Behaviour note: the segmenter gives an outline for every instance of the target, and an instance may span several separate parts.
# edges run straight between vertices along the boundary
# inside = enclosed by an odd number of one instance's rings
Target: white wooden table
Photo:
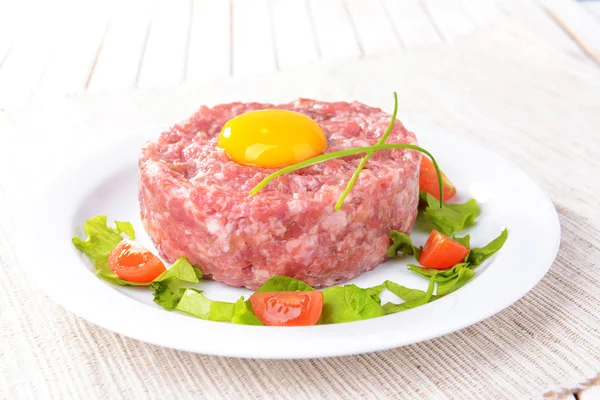
[[[516,16],[531,30],[574,57],[600,63],[600,1],[550,0],[124,0],[83,0],[25,1],[0,0],[0,110],[30,103],[42,103],[58,95],[140,87],[173,87],[185,82],[195,82],[230,76],[257,75],[280,69],[294,68],[328,59],[351,59],[382,55],[392,52],[410,52],[422,47],[451,42],[462,36],[471,35],[492,22],[496,16],[506,14]]]
[[[462,36],[475,35],[502,14],[519,18],[527,28],[567,54],[590,63],[600,64],[600,1],[550,0],[124,0],[86,0],[22,1],[0,0],[0,110],[31,104],[43,104],[57,97],[84,92],[94,92],[132,88],[167,87],[233,76],[254,76],[282,69],[297,68],[323,60],[373,57],[394,52],[412,52],[424,47],[454,42]],[[595,387],[578,394],[580,400],[600,399],[600,388]]]

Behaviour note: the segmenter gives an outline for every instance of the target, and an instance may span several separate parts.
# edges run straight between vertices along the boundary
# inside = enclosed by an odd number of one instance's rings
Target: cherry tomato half
[[[160,259],[145,248],[139,247],[126,240],[122,240],[111,252],[108,259],[108,263],[111,270],[120,278],[129,282],[144,283],[149,283],[166,270],[165,266]]]
[[[304,292],[273,292],[255,293],[250,298],[253,310],[260,320],[267,326],[306,326],[316,324],[322,312],[323,304],[323,296],[321,292],[317,291],[308,291]]]
[[[432,161],[427,157],[423,156],[421,159],[419,181],[420,190],[430,194],[439,200],[439,186],[437,174]],[[448,200],[456,195],[456,188],[446,175],[442,171],[442,179],[444,200]]]
[[[470,250],[465,246],[457,242],[433,229],[422,251],[419,259],[419,263],[427,268],[438,269],[447,269],[462,261],[466,257]]]

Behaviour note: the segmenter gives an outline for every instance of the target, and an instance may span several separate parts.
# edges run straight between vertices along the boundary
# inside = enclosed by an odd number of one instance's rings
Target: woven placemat
[[[569,58],[537,41],[509,20],[455,44],[360,62],[326,65],[252,80],[216,82],[193,88],[108,93],[59,101],[44,107],[0,114],[0,359],[0,398],[254,398],[412,398],[501,399],[559,397],[594,379],[600,369],[600,248],[599,181],[600,71],[594,65]],[[516,162],[546,190],[560,213],[562,240],[558,257],[547,276],[524,298],[495,316],[456,333],[433,340],[393,350],[350,357],[294,361],[269,361],[222,358],[177,351],[150,345],[98,328],[56,306],[28,278],[13,252],[20,215],[33,190],[51,171],[67,164],[72,154],[130,133],[184,118],[202,103],[248,99],[286,101],[299,95],[324,99],[354,99],[389,109],[391,90],[400,92],[400,118],[409,125],[433,126],[476,141]],[[536,207],[523,198],[523,207]]]

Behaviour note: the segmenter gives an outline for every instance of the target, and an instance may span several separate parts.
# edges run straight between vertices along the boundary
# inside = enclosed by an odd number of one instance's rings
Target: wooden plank
[[[485,27],[489,26],[491,22],[502,14],[496,3],[496,0],[460,0],[469,18],[479,27]]]
[[[233,34],[232,53],[232,68],[234,76],[250,76],[270,72],[277,69],[275,54],[270,8],[268,0],[233,0],[232,7],[232,30]]]
[[[587,1],[582,3],[583,6],[600,20],[600,2],[598,1]]]
[[[362,50],[365,55],[377,55],[386,53],[400,48],[401,46],[398,35],[392,26],[385,10],[382,6],[380,2],[369,0],[346,0],[346,4],[351,18],[353,22]]]
[[[431,19],[423,7],[422,3],[418,0],[383,0],[383,3],[394,26],[399,35],[402,42],[406,48],[425,46],[441,43],[442,39],[440,34],[436,29]]]
[[[138,79],[137,85],[144,88],[155,87],[173,87],[184,81],[188,43],[191,4],[189,0],[157,0],[152,18]]]
[[[532,0],[503,0],[497,3],[500,8],[507,14],[515,17],[522,21],[523,25],[529,29],[539,37],[556,47],[572,55],[582,56],[581,49],[547,13],[537,4]]]
[[[0,109],[10,108],[24,105],[29,100],[41,78],[56,44],[55,38],[57,37],[56,26],[62,24],[65,16],[61,11],[60,5],[52,2],[36,3],[37,12],[29,14],[27,18],[17,20],[19,27],[14,31],[17,35],[14,42],[0,69]],[[32,5],[26,2],[23,6],[25,11]],[[10,14],[9,18],[18,18],[19,14]]]
[[[308,10],[307,0],[272,0],[271,4],[271,8],[277,60],[280,68],[310,64],[319,59],[318,50],[316,44],[315,34],[312,28],[312,22]]]
[[[566,0],[544,0],[542,4],[548,12],[566,32],[571,35],[582,49],[586,53],[600,64],[600,22],[579,3],[574,1]]]
[[[25,13],[22,6],[23,2],[0,2],[0,69],[8,54],[11,49],[17,35],[20,30],[21,22],[25,20]]]
[[[465,36],[472,33],[475,29],[475,24],[469,17],[462,5],[458,0],[423,0],[426,8],[430,14],[432,19],[446,41],[453,41],[456,37]]]
[[[231,75],[231,2],[227,0],[193,0],[192,7],[192,20],[190,28],[190,38],[186,74],[186,81],[203,81],[218,77],[225,77]]]
[[[309,9],[311,14],[317,39],[318,46],[320,51],[321,58],[326,59],[349,58],[356,58],[362,56],[362,50],[361,50],[351,21],[349,17],[348,12],[343,0],[308,0]]]
[[[121,3],[114,11],[101,48],[99,52],[95,67],[89,81],[88,91],[93,92],[130,88],[135,86],[139,72],[153,8],[153,2],[145,0],[131,0]]]
[[[56,49],[35,91],[32,102],[43,102],[56,97],[81,92],[86,88],[95,65],[98,53],[104,38],[112,9],[111,2],[98,2],[87,4],[80,3],[72,4],[71,13],[72,17],[67,19],[56,29],[59,34],[56,40]]]

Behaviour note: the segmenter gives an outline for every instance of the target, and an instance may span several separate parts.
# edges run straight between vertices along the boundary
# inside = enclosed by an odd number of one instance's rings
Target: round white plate
[[[461,289],[439,300],[412,310],[369,320],[342,324],[305,327],[266,327],[246,326],[200,320],[177,312],[167,312],[154,303],[149,288],[112,286],[96,277],[90,264],[70,243],[73,236],[85,237],[82,230],[85,220],[95,215],[107,215],[111,224],[114,219],[132,222],[142,243],[153,248],[141,225],[137,196],[137,161],[142,144],[158,136],[158,130],[149,134],[136,136],[83,158],[72,166],[38,196],[19,240],[23,265],[52,299],[80,317],[109,330],[150,343],[187,351],[225,356],[263,358],[304,358],[348,355],[398,347],[448,334],[494,315],[525,295],[547,272],[557,253],[560,231],[558,217],[552,204],[537,185],[514,165],[501,157],[473,143],[444,133],[418,132],[421,145],[431,151],[459,189],[458,202],[474,196],[480,204],[482,212],[475,227],[469,229],[473,246],[482,246],[500,234],[504,226],[509,228],[509,237],[502,250],[476,270],[476,277]],[[407,271],[405,265],[415,259],[405,257],[389,261],[351,281],[361,287],[371,287],[389,279],[406,286],[425,289],[427,281]],[[234,301],[242,295],[252,294],[249,290],[232,288],[217,282],[202,281],[199,285],[213,300]],[[417,244],[423,244],[428,234],[414,230],[412,237]],[[382,301],[399,299],[385,296]]]

